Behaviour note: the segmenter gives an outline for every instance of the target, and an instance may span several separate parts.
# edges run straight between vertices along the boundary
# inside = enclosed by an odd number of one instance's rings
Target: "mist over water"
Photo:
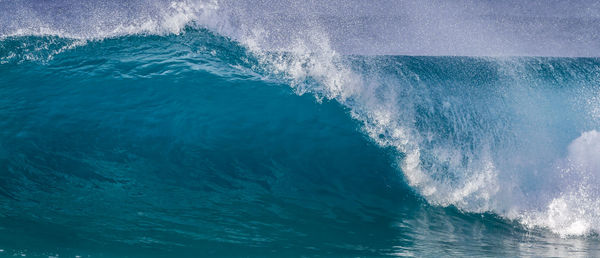
[[[519,56],[570,56],[585,57],[598,56],[600,5],[594,1],[417,1],[379,1],[375,3],[360,0],[342,1],[270,1],[266,0],[244,1],[159,1],[155,0],[115,1],[20,1],[0,1],[3,12],[0,35],[25,34],[51,34],[66,37],[89,38],[100,38],[135,33],[168,33],[179,32],[183,26],[191,22],[214,29],[226,36],[241,40],[259,33],[260,44],[263,49],[278,49],[288,50],[296,44],[299,38],[305,41],[316,33],[322,33],[336,52],[345,54],[386,55]]]
[[[0,175],[7,180],[0,184],[0,241],[0,249],[8,255],[90,254],[94,256],[153,255],[179,256],[208,255],[427,255],[544,256],[597,255],[600,224],[600,118],[599,3],[583,1],[295,1],[134,1],[0,1]]]

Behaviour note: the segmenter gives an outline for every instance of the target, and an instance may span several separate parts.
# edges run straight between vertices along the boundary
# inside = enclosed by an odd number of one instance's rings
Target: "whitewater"
[[[600,5],[584,2],[508,2],[464,1],[452,2],[368,1],[136,1],[125,3],[114,1],[0,1],[0,220],[0,255],[117,257],[186,256],[597,256],[600,251],[600,63],[598,52]]]

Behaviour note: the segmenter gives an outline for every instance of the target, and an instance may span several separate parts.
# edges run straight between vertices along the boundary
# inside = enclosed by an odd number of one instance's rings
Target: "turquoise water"
[[[600,60],[595,58],[362,56],[292,51],[260,51],[206,29],[187,26],[181,33],[161,35],[137,34],[85,40],[70,37],[13,35],[0,39],[0,255],[86,257],[331,256],[600,256],[598,165],[600,138]]]

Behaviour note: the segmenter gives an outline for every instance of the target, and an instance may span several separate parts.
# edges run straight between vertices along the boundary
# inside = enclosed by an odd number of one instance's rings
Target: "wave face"
[[[0,255],[56,256],[264,256],[327,255],[360,256],[522,256],[600,255],[600,132],[600,58],[361,55],[366,51],[340,45],[324,26],[297,21],[298,37],[282,38],[264,29],[265,21],[247,19],[233,2],[135,2],[130,6],[110,2],[73,6],[64,1],[41,6],[31,2],[0,4],[15,10],[0,31],[0,174]],[[88,10],[95,27],[79,18],[83,10]],[[61,19],[52,14],[63,9]],[[97,20],[109,14],[111,19]]]

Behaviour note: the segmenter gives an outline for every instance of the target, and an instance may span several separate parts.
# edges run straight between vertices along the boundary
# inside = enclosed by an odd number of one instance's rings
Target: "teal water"
[[[0,41],[0,256],[75,257],[333,256],[600,256],[599,182],[600,108],[600,60],[593,58],[360,56],[284,51],[258,51],[206,29],[187,27],[182,33],[163,35],[128,35],[88,40],[54,36],[8,36]]]

